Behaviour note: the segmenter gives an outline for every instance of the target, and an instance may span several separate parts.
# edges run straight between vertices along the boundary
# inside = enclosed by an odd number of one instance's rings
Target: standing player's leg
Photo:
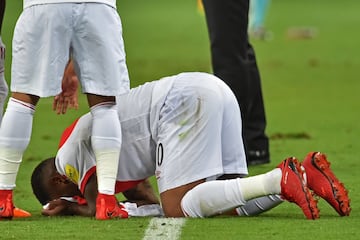
[[[125,54],[124,45],[122,37],[122,27],[120,18],[115,8],[111,7],[106,4],[97,4],[90,3],[77,6],[75,10],[79,12],[79,18],[75,26],[76,32],[72,42],[75,67],[78,76],[82,87],[82,91],[87,94],[88,102],[93,120],[92,135],[92,148],[95,154],[97,167],[98,195],[96,207],[96,219],[107,219],[115,217],[124,217],[114,194],[122,139],[121,128],[115,101],[115,96],[123,93],[129,91],[129,78],[127,68],[125,61]],[[81,29],[92,29],[85,33]]]
[[[224,1],[212,0],[203,0],[204,7],[211,45],[211,55],[214,74],[224,81],[233,91],[239,103],[241,110],[243,137],[248,164],[261,164],[269,162],[268,138],[265,133],[266,121],[264,107],[261,90],[260,77],[258,73],[255,56],[249,43],[247,31],[248,25],[248,20],[249,0],[228,0]]]
[[[271,33],[267,31],[266,32],[265,23],[265,19],[266,15],[270,2],[270,0],[250,0],[249,22],[249,34],[256,39],[262,40],[266,40],[270,38],[271,38]]]
[[[66,59],[61,63],[61,60],[68,57],[66,47],[57,45],[56,43],[66,43],[66,32],[61,32],[66,24],[66,19],[56,19],[59,21],[52,21],[49,19],[64,9],[61,9],[50,4],[52,8],[49,10],[47,5],[38,5],[31,10],[37,11],[36,17],[33,16],[29,8],[25,8],[17,22],[14,33],[13,42],[13,53],[11,74],[12,78],[11,87],[12,94],[7,106],[0,128],[0,218],[12,218],[14,205],[13,202],[13,192],[19,168],[22,161],[23,154],[29,144],[32,130],[33,118],[35,111],[35,107],[40,97],[51,96],[55,95],[61,91],[61,75],[65,69]],[[49,22],[48,28],[57,29],[50,35],[40,27],[43,22]],[[34,61],[34,59],[41,59],[41,61]],[[49,16],[49,12],[54,13]],[[37,48],[40,44],[42,48]],[[62,16],[65,14],[58,14]]]
[[[115,195],[115,186],[121,146],[121,128],[114,97],[105,97],[96,95],[88,94],[88,101],[91,108],[91,112],[93,123],[91,141],[92,146],[96,158],[97,170],[98,191],[98,195],[96,203],[96,218],[102,220],[115,217],[122,217],[122,212],[119,207]]]
[[[12,218],[14,206],[13,201],[13,190],[15,187],[16,178],[18,173],[19,167],[22,161],[22,156],[30,141],[32,126],[33,116],[38,97],[19,93],[13,93],[11,98],[9,100],[5,114],[1,124],[0,133],[0,218]]]
[[[249,165],[254,165],[268,163],[270,162],[269,143],[269,139],[265,132],[266,126],[266,117],[263,97],[262,92],[261,82],[261,78],[257,63],[255,52],[251,44],[248,42],[247,46],[248,64],[249,71],[250,75],[248,87],[247,89],[248,93],[246,106],[245,110],[248,111],[243,115],[245,119],[243,119],[243,135],[246,149],[247,159]]]

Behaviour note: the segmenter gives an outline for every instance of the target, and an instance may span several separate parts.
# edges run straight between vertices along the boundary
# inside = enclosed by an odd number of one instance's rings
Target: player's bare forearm
[[[69,208],[69,214],[67,215],[75,215],[87,217],[91,217],[95,216],[95,208],[92,207],[88,205],[81,205],[77,203],[73,203]]]
[[[79,81],[74,69],[74,64],[72,60],[70,60],[65,69],[64,74],[62,81],[62,92],[56,96],[55,97],[53,103],[53,110],[57,112],[57,114],[65,114],[68,108],[72,108],[77,109],[78,107],[78,89]]]
[[[90,216],[95,216],[96,210],[96,200],[98,192],[98,190],[97,179],[96,174],[94,174],[90,176],[85,187],[83,195],[84,195],[85,201],[86,199],[88,209],[84,209],[84,211],[89,211],[89,213],[87,213],[92,215]]]
[[[66,200],[62,199],[56,199],[52,201],[42,210],[42,214],[46,216],[58,216],[73,215],[77,215],[81,216],[90,217],[95,215],[95,210],[94,210],[89,206],[85,204],[86,205],[80,205],[79,203]]]
[[[123,194],[127,199],[128,201],[132,202],[137,203],[138,206],[149,204],[159,204],[159,200],[148,178],[133,188],[123,192]]]

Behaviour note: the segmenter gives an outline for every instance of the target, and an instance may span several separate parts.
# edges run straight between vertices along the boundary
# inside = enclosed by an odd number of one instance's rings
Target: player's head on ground
[[[44,160],[37,165],[32,174],[31,179],[31,183],[33,192],[36,197],[43,206],[52,200],[67,196],[82,196],[76,184],[71,181],[57,172],[55,165],[55,158],[53,157]]]

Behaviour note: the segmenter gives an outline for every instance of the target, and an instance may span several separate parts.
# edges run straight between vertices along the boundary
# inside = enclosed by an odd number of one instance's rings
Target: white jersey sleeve
[[[78,185],[82,193],[85,187],[86,181],[96,170],[95,166],[96,166],[95,156],[90,145],[91,143],[90,139],[91,135],[92,119],[91,114],[87,113],[89,114],[84,115],[68,128],[64,131],[60,145],[61,145],[57,153],[55,161],[55,165],[59,173],[65,176]]]
[[[76,184],[81,192],[84,193],[86,185],[89,179],[96,171],[96,160],[91,145],[91,135],[92,119],[91,114],[88,113],[80,118],[65,130],[60,141],[60,146],[55,161],[55,165],[57,170],[61,175],[65,176]],[[124,180],[124,177],[118,177],[125,175],[124,172],[135,168],[131,162],[126,166],[123,165],[119,166],[118,175],[115,188],[116,193],[122,192],[133,187],[145,179],[148,175],[144,176],[141,172],[132,178]],[[139,168],[140,166],[135,166]]]
[[[133,89],[127,94],[117,97],[117,102],[122,131],[122,143],[117,176],[116,192],[120,192],[149,177],[154,175],[155,171],[155,164],[156,144],[153,138],[150,121],[150,116],[155,105],[159,110],[163,100],[167,94],[167,89],[171,87],[166,87],[171,81],[164,81],[150,82]],[[59,173],[66,176],[79,186],[79,188],[83,193],[88,178],[95,172],[96,160],[91,145],[91,136],[92,118],[90,112],[82,117],[64,132],[56,158],[56,167]],[[159,98],[155,104],[153,101],[153,96],[154,86],[156,86],[164,91],[159,91],[157,95]]]

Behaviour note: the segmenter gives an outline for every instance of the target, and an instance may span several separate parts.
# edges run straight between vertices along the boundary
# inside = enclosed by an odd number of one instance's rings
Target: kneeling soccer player
[[[297,204],[309,220],[319,218],[317,203],[306,183],[300,162],[292,157],[286,159],[270,172],[252,177],[244,177],[248,174],[242,138],[240,110],[233,93],[224,82],[212,75],[204,73],[183,73],[151,82],[133,89],[127,94],[120,96],[118,107],[123,142],[119,162],[117,181],[128,188],[155,174],[160,195],[161,204],[166,217],[205,217],[217,215],[240,206],[245,206],[249,200],[264,196],[279,194],[281,198]],[[52,174],[64,176],[72,180],[88,202],[96,193],[96,182],[91,180],[91,175],[95,173],[95,157],[90,145],[92,121],[88,113],[76,121],[64,133],[61,146],[55,158],[47,160],[48,164],[41,164],[53,169]],[[49,175],[49,170],[35,170],[32,177],[39,182],[49,182],[53,175]],[[33,181],[34,194],[39,198],[37,192],[46,192],[51,200],[51,191],[55,189],[51,184],[41,186]],[[51,215],[51,212],[44,209],[43,214]],[[350,211],[348,204],[344,211]],[[115,191],[125,191],[126,187]],[[348,200],[347,193],[345,197],[344,203]]]

